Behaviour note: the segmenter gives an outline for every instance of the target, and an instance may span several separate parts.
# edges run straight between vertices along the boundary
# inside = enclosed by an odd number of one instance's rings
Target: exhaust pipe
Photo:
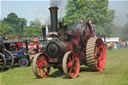
[[[57,24],[58,20],[57,22],[57,13],[58,7],[50,7],[49,10],[50,10],[51,20],[51,31],[53,32],[57,32],[58,31]]]
[[[47,43],[46,38],[46,25],[43,25],[42,28],[42,51],[45,51]],[[37,49],[39,49],[39,46],[37,44]],[[38,52],[40,51],[38,50],[37,50]]]
[[[43,40],[46,40],[46,26],[44,24],[42,27],[42,34]]]

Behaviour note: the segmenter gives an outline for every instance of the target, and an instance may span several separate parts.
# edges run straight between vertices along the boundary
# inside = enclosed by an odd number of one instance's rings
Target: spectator
[[[80,21],[81,22],[77,25],[77,29],[82,29],[82,25],[85,24],[84,18],[81,18]]]
[[[2,36],[1,40],[4,41],[2,40],[6,40],[6,34],[5,32]]]
[[[88,20],[90,21],[88,22],[90,26],[90,28],[91,28],[93,32],[93,36],[96,37],[96,27],[93,23],[92,25],[92,20]]]
[[[111,41],[109,44],[109,50],[112,50],[113,43]]]
[[[117,49],[117,43],[113,43],[114,45],[114,49]]]

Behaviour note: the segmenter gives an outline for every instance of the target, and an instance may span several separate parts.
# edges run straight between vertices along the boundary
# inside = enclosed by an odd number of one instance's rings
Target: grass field
[[[26,68],[17,68],[9,69],[8,71],[2,72],[0,74],[0,85],[128,85],[128,49],[121,49],[119,50],[115,50],[107,51],[106,58],[106,63],[105,70],[104,70],[100,72],[89,72],[87,67],[83,66],[81,66],[81,72],[80,72],[78,77],[73,79],[66,79],[64,74],[60,72],[56,69],[51,69],[49,77],[42,79],[37,79],[34,75],[32,71],[32,67],[31,66]]]

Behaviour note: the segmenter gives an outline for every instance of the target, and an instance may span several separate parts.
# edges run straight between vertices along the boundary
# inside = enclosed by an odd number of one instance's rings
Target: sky
[[[115,1],[110,1],[109,4],[109,9],[111,9],[115,10],[115,15],[114,24],[118,25],[119,26],[123,26],[127,21],[128,23],[128,18],[125,16],[128,15],[128,0],[117,0],[119,1],[113,0]]]
[[[41,20],[39,21],[43,24],[46,24],[46,22],[49,18],[50,13],[49,12],[48,8],[50,7],[50,0],[0,0],[0,20],[6,17],[7,17],[7,15],[11,12],[17,13],[18,17],[25,18],[29,21],[33,21],[35,18]],[[125,24],[128,20],[126,17],[126,14],[128,14],[128,10],[127,12],[128,6],[128,0],[109,0],[109,9],[111,9],[115,10],[115,16],[116,16],[114,20],[114,24],[119,25],[121,26]],[[59,3],[59,15],[58,13],[59,18],[63,17],[65,14],[65,10],[64,10],[66,3],[66,1],[64,0],[60,0],[64,2]]]

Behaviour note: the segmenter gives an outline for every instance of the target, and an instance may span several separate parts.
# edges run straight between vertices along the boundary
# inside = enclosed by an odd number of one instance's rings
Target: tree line
[[[76,23],[76,24],[79,23],[79,22],[82,16],[84,18],[86,22],[91,19],[96,26],[96,32],[97,36],[104,37],[102,36],[111,37],[115,37],[113,36],[119,37],[124,40],[128,40],[128,21],[124,26],[120,27],[117,27],[117,26],[113,24],[113,20],[115,16],[115,11],[113,10],[109,10],[108,7],[108,0],[98,0],[100,1],[94,0],[90,0],[92,1],[86,0],[67,0],[67,4],[65,10],[66,8],[66,15],[63,17],[65,22],[63,23],[67,24],[69,29]],[[3,33],[7,33],[7,36],[10,37],[14,36],[15,35],[19,35],[27,37],[32,37],[34,35],[40,36],[41,34],[41,23],[36,18],[34,21],[30,21],[30,23],[31,24],[27,25],[27,20],[24,18],[22,18],[18,17],[15,13],[11,13],[7,15],[7,17],[0,21],[0,37]]]
[[[29,25],[27,25],[27,20],[25,18],[21,18],[19,17],[14,13],[9,13],[7,16],[7,17],[0,21],[0,36],[2,36],[2,34],[6,33],[7,37],[10,38],[15,36],[18,35],[18,36],[31,37],[35,35],[38,36],[40,36],[41,32],[41,26],[40,22],[36,20],[32,21],[31,20]]]

